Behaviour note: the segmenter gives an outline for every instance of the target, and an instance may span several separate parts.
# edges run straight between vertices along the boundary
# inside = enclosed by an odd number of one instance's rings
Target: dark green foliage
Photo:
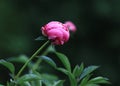
[[[0,64],[4,66],[9,69],[9,70],[14,76],[15,68],[13,64],[2,59],[0,60]]]
[[[66,69],[70,72],[71,72],[71,67],[70,63],[68,59],[64,54],[57,52],[55,53],[62,63]]]
[[[100,66],[90,66],[86,68],[85,68],[82,73],[80,77],[80,79],[84,78],[85,76],[91,73],[99,67]]]

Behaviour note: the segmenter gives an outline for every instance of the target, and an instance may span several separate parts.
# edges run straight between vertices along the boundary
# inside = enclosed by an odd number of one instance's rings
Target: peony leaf
[[[71,84],[71,86],[77,86],[77,82],[73,74],[67,70],[63,68],[58,68],[56,69],[62,72],[68,76]]]
[[[73,74],[76,78],[79,72],[79,65],[76,65],[73,71]]]
[[[58,77],[54,75],[48,74],[41,74],[41,76],[42,80],[41,80],[45,85],[46,86],[53,86],[54,81],[58,80]]]
[[[21,55],[17,57],[12,57],[7,59],[7,61],[15,62],[19,62],[24,63],[28,60],[28,57],[24,55]]]
[[[48,39],[44,36],[40,36],[35,39],[37,41],[45,40]]]
[[[70,72],[71,72],[71,67],[70,63],[68,59],[64,54],[58,52],[54,53],[56,54],[66,69]]]
[[[73,71],[73,75],[76,77],[80,76],[84,68],[84,66],[82,62],[80,66],[80,68],[77,64],[75,67]]]
[[[99,86],[101,85],[93,84],[88,84],[85,86]]]
[[[57,80],[59,81],[55,81],[53,85],[54,86],[63,86],[64,80]]]
[[[55,75],[50,74],[46,73],[44,73],[40,74],[40,73],[36,71],[32,72],[34,73],[38,76],[41,77],[41,80],[39,80],[39,84],[41,84],[37,86],[42,86],[42,82],[43,84],[44,82],[45,86],[53,86],[54,81],[58,80],[58,77]]]
[[[2,59],[0,60],[0,64],[1,64],[10,70],[10,71],[13,75],[15,71],[15,68],[13,64]]]
[[[7,61],[20,63],[25,63],[28,59],[29,58],[25,55],[21,55],[17,57],[11,57],[7,59]],[[32,62],[30,62],[26,65],[31,69],[31,66]]]
[[[100,76],[98,77],[93,78],[87,82],[90,84],[109,84],[109,83],[108,79]]]
[[[28,81],[41,80],[41,77],[35,74],[28,74],[24,75],[22,77],[18,78],[17,83],[20,84],[24,83],[24,82]]]
[[[92,75],[87,75],[87,76],[83,78],[79,86],[87,86],[88,81],[91,76]]]
[[[42,59],[53,67],[56,68],[57,67],[55,62],[49,57],[45,56],[40,56],[41,60]]]
[[[77,82],[73,74],[69,72],[68,71],[68,76],[70,80],[71,86],[77,86]]]
[[[24,84],[24,86],[31,86],[30,82],[26,81]]]
[[[62,68],[56,68],[57,70],[62,72],[63,73],[67,75],[68,73],[68,71],[66,69]]]
[[[43,80],[53,81],[58,80],[58,77],[56,75],[50,74],[41,74],[42,81]]]
[[[85,77],[85,76],[89,74],[98,68],[100,67],[98,66],[88,66],[88,67],[84,69],[80,77],[80,80]]]
[[[55,52],[56,50],[55,51],[55,46],[53,45],[49,45],[48,49],[47,47],[45,54],[47,52]]]

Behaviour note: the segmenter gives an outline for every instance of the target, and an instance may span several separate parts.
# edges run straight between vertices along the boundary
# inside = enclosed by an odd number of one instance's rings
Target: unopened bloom
[[[53,22],[50,22],[41,28],[42,32],[43,35],[49,37],[47,38],[53,42],[51,43],[58,45],[62,45],[69,40],[69,36],[70,36],[69,32],[68,27],[67,27],[63,24],[61,22],[55,21],[51,21]]]
[[[64,24],[67,26],[70,31],[75,32],[76,31],[76,27],[74,23],[70,21],[66,21]]]

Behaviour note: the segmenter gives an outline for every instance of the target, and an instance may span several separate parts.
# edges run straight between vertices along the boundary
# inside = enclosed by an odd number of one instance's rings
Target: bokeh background
[[[38,49],[38,47],[43,43],[35,41],[34,39],[41,35],[41,31],[40,30],[41,26],[49,22],[54,20],[58,21],[63,22],[70,20],[70,21],[74,22],[77,27],[77,32],[73,34],[69,42],[62,46],[56,46],[57,50],[67,55],[68,56],[73,67],[77,64],[81,64],[81,62],[84,62],[86,66],[91,65],[97,65],[101,66],[99,70],[97,71],[98,75],[101,75],[109,78],[111,83],[112,83],[112,86],[120,86],[119,79],[120,81],[120,26],[120,0],[0,0],[0,58],[6,58],[14,56],[18,56],[22,54],[24,54],[28,56],[32,55],[34,51]],[[7,78],[7,73],[4,68],[0,65],[0,83],[4,83]]]

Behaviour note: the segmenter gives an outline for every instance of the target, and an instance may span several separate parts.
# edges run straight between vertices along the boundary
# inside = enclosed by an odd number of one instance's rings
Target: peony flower
[[[69,21],[65,21],[67,22],[63,23],[67,26],[70,31],[75,32],[76,31],[76,27],[73,22]]]
[[[62,45],[69,40],[69,36],[70,36],[68,28],[63,24],[61,22],[55,21],[51,21],[53,22],[50,22],[41,28],[42,32],[43,35],[49,37],[47,38],[53,42],[51,43],[58,45]]]

